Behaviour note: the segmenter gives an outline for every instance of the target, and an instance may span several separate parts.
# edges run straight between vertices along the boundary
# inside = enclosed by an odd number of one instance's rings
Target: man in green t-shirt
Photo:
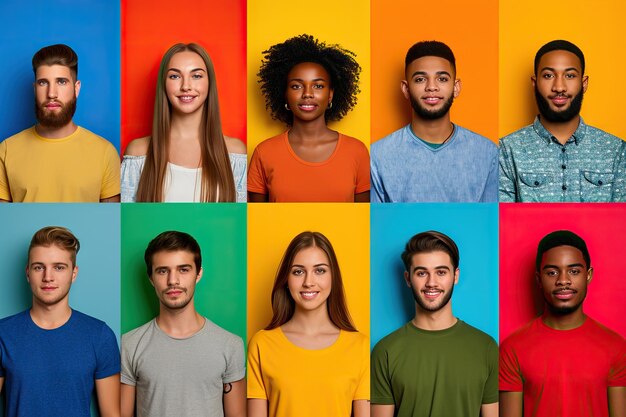
[[[428,231],[413,236],[406,245],[402,257],[405,267],[404,277],[408,287],[412,290],[415,301],[416,315],[410,322],[381,340],[375,347],[372,353],[371,417],[498,417],[498,346],[490,336],[453,316],[451,302],[454,287],[459,278],[459,251],[454,241],[444,234],[434,231]]]

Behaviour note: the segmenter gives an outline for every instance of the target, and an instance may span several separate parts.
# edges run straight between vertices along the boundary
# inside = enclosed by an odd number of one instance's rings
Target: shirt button
[[[598,182],[598,185],[603,185],[603,183],[600,179]]]
[[[563,185],[562,188],[562,190],[565,190],[563,191],[567,190],[567,186],[565,185]]]
[[[537,182],[536,180],[534,183],[535,186],[538,186],[539,184],[538,180]]]
[[[566,149],[564,146],[562,149],[563,154],[565,151],[566,153]]]
[[[561,167],[562,169],[566,169],[566,165],[563,164]]]

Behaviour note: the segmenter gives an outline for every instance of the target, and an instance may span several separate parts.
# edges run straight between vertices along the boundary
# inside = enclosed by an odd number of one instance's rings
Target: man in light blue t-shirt
[[[496,202],[498,193],[498,151],[496,145],[488,139],[451,122],[449,112],[454,99],[460,94],[461,81],[456,78],[455,56],[448,46],[439,41],[422,41],[412,46],[407,53],[405,61],[405,80],[401,80],[401,89],[406,99],[410,101],[412,108],[412,118],[410,124],[371,145],[371,202]]]

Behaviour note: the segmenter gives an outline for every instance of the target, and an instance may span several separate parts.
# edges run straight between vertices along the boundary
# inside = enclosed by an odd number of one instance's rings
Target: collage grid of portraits
[[[216,68],[223,133],[247,143],[248,159],[259,142],[284,131],[284,125],[268,116],[256,77],[264,49],[290,37],[306,33],[353,51],[362,69],[357,105],[345,118],[329,127],[363,141],[367,146],[410,122],[410,110],[399,88],[404,75],[404,53],[416,41],[431,39],[443,41],[453,49],[463,89],[452,108],[452,121],[494,141],[532,122],[537,111],[530,82],[536,48],[553,39],[569,39],[585,52],[589,85],[581,112],[586,122],[625,139],[626,127],[617,104],[614,68],[624,68],[626,56],[618,53],[617,39],[625,39],[626,4],[618,0],[576,2],[572,7],[586,10],[572,15],[566,25],[554,25],[551,17],[561,7],[537,1],[521,2],[489,0],[448,2],[448,12],[426,18],[413,1],[320,0],[313,9],[299,7],[297,1],[241,0],[224,3],[208,0],[183,6],[160,0],[122,0],[120,4],[104,0],[85,2],[31,0],[23,3],[1,2],[0,15],[5,17],[0,36],[6,67],[0,83],[7,105],[0,116],[0,138],[8,137],[34,124],[31,57],[41,47],[56,43],[68,44],[79,54],[81,91],[74,121],[110,141],[121,154],[130,141],[150,134],[156,79],[161,55],[177,42],[197,42],[209,52]],[[146,276],[143,253],[149,240],[164,230],[181,230],[194,236],[202,247],[204,275],[196,290],[196,306],[200,314],[247,341],[271,319],[270,293],[278,264],[290,240],[303,230],[324,232],[335,248],[343,276],[349,310],[358,330],[369,336],[371,345],[413,318],[414,301],[403,280],[404,267],[399,257],[408,239],[419,231],[438,230],[452,237],[460,249],[460,279],[454,291],[453,314],[499,341],[536,316],[543,306],[534,281],[534,258],[539,239],[551,231],[568,228],[585,238],[595,271],[584,306],[587,314],[626,337],[626,304],[619,300],[626,289],[620,261],[626,244],[626,205],[619,203],[555,203],[521,204],[474,203],[436,204],[283,203],[163,204],[57,204],[27,203],[0,205],[0,251],[4,268],[0,318],[13,314],[30,306],[30,290],[24,278],[28,244],[35,230],[48,225],[67,226],[80,240],[79,273],[70,296],[71,307],[107,322],[117,337],[151,319],[158,313],[158,302]]]

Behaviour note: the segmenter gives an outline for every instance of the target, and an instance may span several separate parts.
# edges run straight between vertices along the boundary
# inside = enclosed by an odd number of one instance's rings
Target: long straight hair
[[[331,275],[331,290],[326,303],[331,322],[341,330],[352,331],[357,331],[352,321],[345,298],[341,274],[336,255],[330,241],[321,233],[317,232],[305,231],[296,236],[290,243],[283,256],[275,278],[271,297],[273,313],[273,317],[265,329],[270,330],[283,325],[291,319],[295,311],[295,303],[288,289],[288,279],[295,256],[305,248],[316,247],[324,251],[328,258]]]
[[[171,104],[168,99],[165,88],[167,72],[171,58],[179,52],[190,51],[199,55],[206,64],[209,87],[208,95],[203,107],[200,135],[202,176],[201,181],[201,192],[200,201],[205,202],[234,202],[236,194],[233,174],[221,126],[217,88],[214,66],[206,51],[199,45],[194,43],[186,44],[179,43],[171,47],[165,54],[161,62],[157,82],[153,120],[152,132],[144,165],[137,191],[136,202],[162,202],[164,197],[164,184],[167,168],[170,144]]]

